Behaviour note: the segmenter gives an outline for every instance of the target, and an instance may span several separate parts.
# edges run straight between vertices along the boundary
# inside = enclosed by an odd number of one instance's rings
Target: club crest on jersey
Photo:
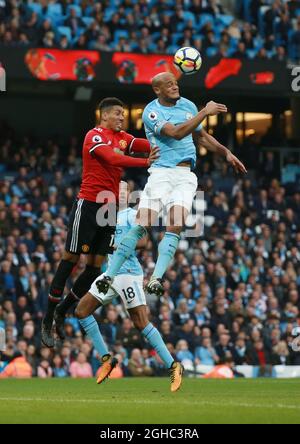
[[[90,248],[89,245],[85,244],[83,245],[82,246],[82,250],[85,254],[86,253],[88,252]]]
[[[157,114],[153,111],[151,111],[148,116],[150,120],[157,120]]]
[[[191,113],[186,113],[186,119],[189,120],[193,118],[193,114]]]
[[[98,135],[94,135],[92,140],[94,143],[98,143],[102,142],[102,138]]]
[[[120,144],[121,148],[126,148],[127,146],[127,142],[126,141],[122,139],[122,140],[119,141],[119,146]]]

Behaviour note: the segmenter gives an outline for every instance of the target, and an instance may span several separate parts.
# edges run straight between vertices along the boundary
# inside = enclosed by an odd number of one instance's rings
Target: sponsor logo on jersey
[[[191,113],[186,113],[186,119],[189,120],[193,118],[193,114]]]
[[[151,111],[148,116],[150,120],[156,120],[157,118],[157,114],[153,111]]]
[[[123,150],[118,148],[114,148],[115,149],[113,149],[115,153],[116,151],[116,153],[124,155],[124,151]]]
[[[102,138],[98,135],[97,135],[93,136],[92,142],[93,141],[95,143],[100,143],[102,142]]]
[[[89,245],[85,244],[83,245],[82,246],[82,250],[85,254],[86,253],[88,252],[90,248]]]
[[[126,141],[122,139],[122,140],[119,141],[119,145],[123,148],[125,149],[127,146],[127,142]]]

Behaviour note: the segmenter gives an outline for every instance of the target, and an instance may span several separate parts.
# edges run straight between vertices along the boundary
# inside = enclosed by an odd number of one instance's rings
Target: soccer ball
[[[188,75],[196,73],[200,68],[202,64],[202,59],[200,54],[195,48],[191,47],[184,47],[177,50],[174,56],[174,60],[173,62],[176,68],[180,70],[184,74]]]

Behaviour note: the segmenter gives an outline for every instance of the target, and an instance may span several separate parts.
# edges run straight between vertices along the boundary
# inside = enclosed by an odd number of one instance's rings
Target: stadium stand
[[[122,0],[94,2],[93,0],[59,1],[50,0],[19,2],[12,0],[1,0],[0,5],[0,44],[7,46],[34,46],[66,48],[78,48],[78,39],[80,49],[95,49],[103,51],[133,51],[145,53],[152,52],[173,54],[178,45],[195,46],[205,56],[217,55],[255,58],[261,54],[261,49],[265,47],[267,59],[291,60],[295,62],[300,59],[300,0],[260,0],[238,0],[229,3],[235,11],[230,8],[226,9],[216,0],[180,0],[174,1],[150,0]],[[246,52],[238,51],[240,41],[246,44]]]

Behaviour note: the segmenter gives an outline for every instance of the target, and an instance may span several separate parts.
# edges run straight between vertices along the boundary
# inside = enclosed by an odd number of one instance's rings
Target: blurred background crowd
[[[212,365],[232,359],[235,365],[246,364],[258,366],[265,371],[273,364],[300,365],[300,353],[293,352],[288,344],[292,341],[292,329],[300,324],[300,179],[299,162],[293,157],[289,158],[285,169],[280,170],[276,156],[271,150],[259,158],[249,158],[249,140],[238,153],[250,172],[243,178],[236,176],[223,159],[210,154],[198,159],[197,170],[199,189],[204,191],[205,223],[203,235],[192,238],[182,237],[175,259],[166,274],[164,295],[159,299],[149,295],[148,300],[150,319],[159,329],[172,354],[192,372],[200,371],[200,365]],[[65,325],[66,339],[53,350],[42,348],[40,340],[40,323],[46,309],[49,286],[63,251],[69,214],[81,181],[81,145],[75,137],[71,139],[67,147],[57,139],[42,141],[27,137],[20,139],[8,128],[1,127],[0,143],[0,326],[6,330],[7,348],[2,357],[2,368],[13,358],[25,359],[34,375],[41,377],[90,376],[95,375],[99,366],[99,360],[89,341],[84,337],[72,310],[68,314]],[[129,320],[119,300],[115,300],[113,304],[96,312],[102,333],[113,353],[117,355],[121,365],[115,372],[114,377],[130,375],[164,375],[163,365]],[[161,231],[153,228],[146,249],[139,253],[146,280],[150,277],[156,258]],[[146,170],[128,170],[124,176],[132,190],[142,188],[146,179]],[[66,293],[85,265],[83,256],[67,284]]]
[[[267,59],[283,61],[290,60],[296,62],[300,60],[300,0],[227,0],[223,1],[213,0],[105,0],[97,2],[93,0],[44,0],[38,1],[0,0],[0,44],[7,46],[36,46],[65,49],[91,49],[103,51],[113,51],[147,53],[173,53],[181,46],[194,46],[205,56],[213,56]]]

